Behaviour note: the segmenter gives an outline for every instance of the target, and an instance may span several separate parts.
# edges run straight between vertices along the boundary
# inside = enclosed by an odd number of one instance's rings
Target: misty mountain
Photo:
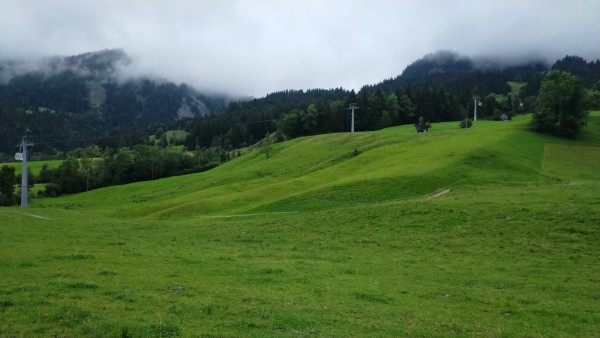
[[[544,59],[533,59],[504,61],[500,59],[484,58],[473,58],[450,51],[440,51],[426,55],[407,66],[403,72],[395,78],[389,79],[368,88],[386,90],[409,85],[415,87],[430,86],[436,88],[440,86],[455,93],[467,90],[476,95],[486,95],[490,93],[503,94],[511,92],[507,82],[524,82],[528,84],[527,92],[538,94],[537,93],[543,75],[550,67]]]
[[[120,70],[125,68],[131,64],[132,60],[122,50],[116,49],[96,52],[86,53],[80,55],[65,57],[54,56],[38,60],[27,60],[23,59],[3,61],[0,65],[0,83],[5,85],[9,83],[13,78],[33,73],[47,77],[55,76],[65,71],[69,71],[77,74],[83,77],[94,79],[109,79],[118,76]]]
[[[399,124],[414,123],[421,117],[432,122],[457,121],[472,113],[472,96],[479,96],[483,102],[479,118],[494,118],[503,113],[517,113],[531,111],[545,73],[550,69],[568,71],[580,77],[588,88],[600,86],[600,61],[588,62],[578,56],[567,56],[550,66],[543,60],[513,60],[506,62],[489,58],[473,58],[446,51],[429,54],[407,66],[401,74],[373,85],[366,85],[358,92],[337,89],[284,90],[260,98],[231,102],[226,97],[205,95],[184,84],[178,85],[163,79],[131,76],[133,61],[121,50],[107,50],[68,57],[49,58],[40,62],[16,61],[0,63],[0,127],[0,146],[16,144],[25,130],[30,129],[37,151],[49,152],[88,145],[99,137],[144,133],[159,123],[167,127],[179,126],[190,132],[186,144],[189,149],[212,146],[234,149],[251,145],[259,141],[268,133],[285,130],[289,137],[314,134],[347,131],[350,125],[349,103],[355,103],[360,107],[356,114],[356,131],[371,130]],[[518,84],[515,92],[508,83]],[[118,144],[139,143],[141,139]]]
[[[579,56],[571,55],[573,56],[567,56],[555,62],[552,66],[552,70],[567,71],[580,78],[586,87],[591,87],[595,85],[596,89],[600,89],[600,83],[598,82],[600,78],[600,60],[589,62]]]
[[[401,77],[406,80],[421,78],[437,74],[455,74],[473,71],[476,67],[474,61],[470,58],[451,51],[440,51],[429,54],[407,66],[400,76]]]
[[[219,145],[227,149],[247,146],[263,138],[266,133],[279,130],[291,137],[314,134],[347,131],[350,127],[350,114],[347,108],[350,103],[356,103],[359,108],[355,119],[356,131],[371,130],[399,124],[416,123],[421,116],[430,122],[456,121],[465,117],[467,113],[473,114],[473,96],[478,96],[483,104],[478,113],[479,118],[490,119],[499,118],[502,113],[513,114],[531,111],[545,74],[550,68],[573,72],[584,79],[587,84],[596,83],[600,78],[600,74],[597,70],[600,61],[587,62],[579,57],[567,57],[556,62],[552,67],[542,59],[505,60],[489,58],[473,58],[446,51],[440,51],[425,56],[406,67],[402,74],[374,85],[365,85],[358,93],[341,89],[294,91],[282,91],[249,101],[232,103],[226,108],[213,115],[197,119],[187,125],[190,135],[187,145],[191,148],[200,146]],[[519,89],[515,91],[510,83]]]
[[[2,122],[0,129],[0,145],[15,143],[27,128],[39,140],[50,142],[81,139],[86,139],[144,131],[150,124],[159,123],[172,127],[183,120],[204,116],[225,107],[229,101],[228,97],[203,94],[184,84],[175,84],[164,79],[130,75],[132,60],[121,50],[106,50],[67,57],[53,57],[35,61],[25,60],[13,60],[0,63],[0,114]]]

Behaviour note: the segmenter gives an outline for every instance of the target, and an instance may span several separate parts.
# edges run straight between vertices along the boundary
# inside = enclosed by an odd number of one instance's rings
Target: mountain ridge
[[[577,56],[567,57],[550,66],[540,58],[507,62],[489,57],[469,57],[450,51],[440,51],[428,54],[407,66],[400,75],[372,85],[366,85],[357,93],[343,89],[282,90],[254,99],[234,100],[227,96],[202,94],[186,83],[176,84],[163,78],[135,75],[134,61],[121,49],[111,49],[65,57],[51,57],[37,62],[22,60],[0,62],[0,118],[6,122],[0,125],[0,146],[14,144],[27,129],[48,145],[36,150],[48,153],[87,145],[67,142],[73,140],[146,133],[150,125],[158,123],[167,128],[185,129],[191,134],[186,144],[189,149],[218,145],[226,149],[243,147],[259,141],[266,133],[281,129],[286,121],[291,137],[348,130],[350,123],[346,108],[349,103],[357,103],[361,108],[357,115],[357,130],[371,130],[397,124],[415,123],[419,115],[433,122],[457,120],[469,113],[469,103],[474,95],[487,100],[480,117],[488,119],[507,111],[514,113],[530,111],[545,72],[551,69],[573,71],[590,86],[600,79],[600,61],[588,62]],[[508,82],[519,82],[521,90],[513,93]],[[310,105],[317,114],[306,114]],[[501,96],[508,97],[503,102],[493,99]]]

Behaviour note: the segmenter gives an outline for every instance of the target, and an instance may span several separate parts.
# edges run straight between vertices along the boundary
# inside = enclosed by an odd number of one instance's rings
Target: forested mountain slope
[[[0,63],[0,146],[5,153],[11,153],[6,147],[15,145],[28,128],[33,142],[39,144],[34,151],[47,153],[90,145],[102,137],[148,133],[152,125],[160,124],[167,128],[185,129],[189,134],[186,143],[188,150],[216,146],[229,150],[252,145],[274,130],[289,138],[301,136],[346,131],[350,129],[349,103],[356,103],[355,126],[358,131],[374,130],[399,125],[416,123],[421,116],[427,121],[435,122],[459,120],[474,114],[473,97],[478,97],[482,105],[478,112],[480,118],[497,120],[502,113],[513,115],[531,111],[545,72],[550,68],[573,72],[582,79],[588,88],[596,87],[600,76],[599,60],[588,62],[577,56],[567,56],[551,66],[540,60],[525,60],[506,63],[496,60],[466,57],[453,52],[441,51],[427,55],[408,66],[400,75],[377,84],[365,85],[358,93],[341,88],[330,89],[284,90],[258,98],[231,102],[227,97],[203,94],[184,84],[175,84],[166,80],[131,75],[128,68],[132,61],[122,50],[106,50],[69,57],[50,58],[34,63],[22,60]],[[119,143],[131,146],[144,140],[140,138]]]
[[[176,84],[163,79],[127,74],[127,68],[132,61],[122,50],[106,50],[67,57],[55,57],[36,61],[18,60],[4,62],[0,64],[0,133],[0,146],[15,143],[28,128],[38,141],[53,142],[48,148],[69,149],[86,143],[63,142],[69,140],[85,140],[112,135],[122,135],[145,131],[148,126],[159,123],[172,127],[180,121],[206,115],[224,107],[229,100],[226,96],[205,95],[184,84]],[[37,151],[44,151],[43,147],[38,147]]]
[[[288,137],[346,131],[350,130],[351,116],[348,104],[355,103],[358,108],[355,113],[355,129],[361,131],[374,130],[396,125],[413,124],[421,117],[432,122],[457,121],[474,115],[473,97],[477,97],[481,105],[478,110],[478,118],[497,119],[503,114],[514,115],[532,111],[542,81],[550,66],[543,60],[524,60],[508,63],[498,60],[464,57],[456,53],[443,51],[427,55],[408,66],[402,74],[374,85],[367,85],[357,92],[342,89],[295,91],[284,91],[270,94],[263,98],[233,103],[218,113],[198,119],[188,125],[189,136],[188,147],[205,146],[218,144],[226,148],[237,148],[252,144],[269,132],[279,130]],[[588,88],[593,88],[600,79],[600,60],[588,62],[577,56],[568,56],[556,62],[551,68],[580,74],[584,78]]]

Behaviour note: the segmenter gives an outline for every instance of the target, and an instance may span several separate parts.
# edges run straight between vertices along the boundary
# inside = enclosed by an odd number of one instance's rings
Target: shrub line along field
[[[578,140],[561,139],[528,131],[529,116],[520,116],[510,122],[477,121],[473,129],[458,129],[457,123],[435,124],[429,133],[415,133],[410,125],[369,132],[345,133],[304,137],[273,145],[270,157],[256,150],[206,172],[101,189],[76,195],[33,200],[30,209],[0,208],[0,336],[122,337],[217,336],[263,337],[268,336],[564,336],[593,337],[600,330],[600,116],[595,112]]]

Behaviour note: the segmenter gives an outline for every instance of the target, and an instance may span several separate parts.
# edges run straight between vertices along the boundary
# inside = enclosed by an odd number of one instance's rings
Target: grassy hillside
[[[600,115],[595,113],[581,140],[564,140],[529,132],[527,116],[508,122],[478,121],[473,129],[457,129],[458,123],[435,124],[429,134],[415,134],[409,125],[374,132],[322,135],[276,144],[270,159],[256,150],[208,172],[110,188],[62,198],[35,200],[30,209],[0,208],[0,335],[15,336],[351,336],[595,336],[600,328],[600,238]]]
[[[33,174],[34,176],[38,176],[44,164],[47,164],[49,168],[57,168],[63,162],[60,160],[47,160],[45,161],[32,161],[28,162],[28,166]],[[9,162],[2,165],[7,165],[15,167],[15,174],[21,174],[22,168],[22,162]]]
[[[519,95],[520,90],[528,83],[525,82],[507,82],[507,83],[510,88],[510,95],[513,95],[513,97],[518,97]],[[493,95],[495,99],[498,103],[503,104],[505,103],[509,96],[509,95],[500,94],[496,94],[492,93],[491,95]]]
[[[590,136],[577,141],[556,139],[527,131],[528,117],[522,117],[513,122],[478,121],[476,128],[466,130],[457,128],[456,122],[435,125],[431,133],[414,133],[412,126],[401,126],[374,132],[333,134],[305,137],[274,145],[273,155],[269,158],[257,151],[225,164],[209,172],[111,188],[56,200],[43,200],[39,206],[74,205],[109,210],[109,214],[121,217],[154,217],[235,214],[261,211],[282,212],[323,209],[359,203],[368,203],[425,196],[445,187],[467,181],[472,185],[508,182],[523,183],[553,182],[584,179],[595,174],[596,158],[587,156],[572,159],[576,167],[582,166],[581,170],[552,170],[546,162],[554,162],[555,149],[577,152],[583,149],[593,152],[599,141]],[[590,127],[596,127],[598,116]]]
[[[509,85],[511,89],[511,93],[514,95],[518,95],[520,91],[527,83],[525,82],[508,82],[508,86]]]

